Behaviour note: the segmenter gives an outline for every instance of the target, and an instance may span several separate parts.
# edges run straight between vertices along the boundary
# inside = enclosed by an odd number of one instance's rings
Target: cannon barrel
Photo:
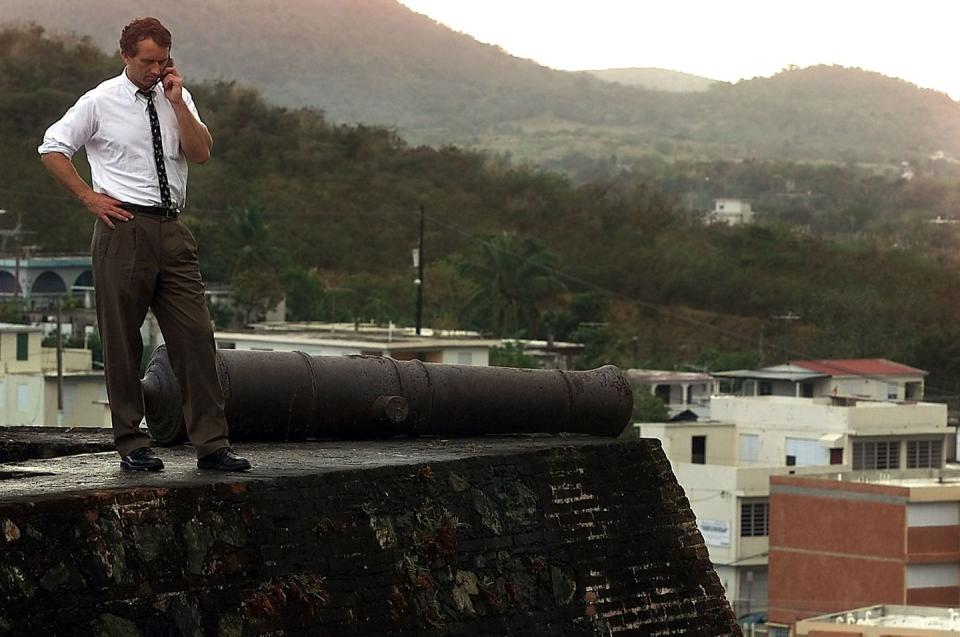
[[[299,352],[217,350],[217,370],[225,398],[225,410],[231,440],[299,440],[330,437],[363,438],[405,435],[464,435],[571,432],[605,436],[619,436],[631,418],[633,398],[629,384],[618,368],[609,365],[590,371],[537,370],[424,363],[417,360],[403,361],[377,356],[312,356]],[[147,428],[159,444],[174,444],[186,439],[181,392],[163,345],[153,353],[142,381]]]

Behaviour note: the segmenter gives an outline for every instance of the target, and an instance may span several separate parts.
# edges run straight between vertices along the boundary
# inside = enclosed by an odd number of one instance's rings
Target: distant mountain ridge
[[[629,86],[636,86],[652,90],[684,93],[705,91],[720,81],[692,74],[660,68],[641,68],[631,67],[609,69],[589,70],[585,72],[605,81],[613,82]]]
[[[787,70],[775,76],[731,84],[718,83],[699,93],[674,93],[612,83],[586,72],[572,73],[549,69],[454,31],[391,0],[169,0],[161,5],[140,0],[102,0],[81,5],[65,0],[0,0],[0,15],[6,23],[36,22],[49,30],[87,34],[106,51],[115,51],[119,28],[135,15],[156,14],[174,31],[174,54],[188,82],[206,78],[225,78],[256,87],[274,104],[320,108],[334,121],[388,124],[416,143],[453,143],[490,148],[528,159],[556,159],[575,152],[597,157],[658,155],[672,157],[761,158],[887,162],[925,157],[939,150],[960,157],[960,106],[945,95],[874,73],[829,66]]]

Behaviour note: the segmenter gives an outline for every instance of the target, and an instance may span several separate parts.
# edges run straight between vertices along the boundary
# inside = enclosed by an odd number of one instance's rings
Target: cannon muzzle
[[[231,439],[284,441],[334,437],[363,438],[423,435],[470,436],[489,434],[570,432],[612,437],[620,434],[631,418],[633,400],[631,389],[620,369],[610,365],[589,371],[540,370],[436,364],[374,356],[310,356],[301,352],[217,350],[217,371],[225,397],[225,411]],[[174,444],[186,439],[181,393],[164,345],[154,351],[142,380],[147,428],[159,444]]]

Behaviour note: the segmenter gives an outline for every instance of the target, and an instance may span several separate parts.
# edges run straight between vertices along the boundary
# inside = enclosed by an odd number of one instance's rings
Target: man
[[[97,310],[115,443],[123,470],[162,471],[163,463],[149,447],[149,437],[139,429],[144,409],[138,374],[143,345],[139,330],[149,307],[157,317],[182,392],[187,433],[198,454],[198,468],[231,471],[250,470],[250,463],[229,449],[223,397],[215,366],[215,344],[200,275],[196,242],[187,228],[177,218],[186,198],[187,162],[203,163],[210,157],[212,137],[200,119],[192,99],[170,57],[172,36],[156,18],[140,18],[123,28],[119,42],[125,71],[82,96],[63,118],[48,129],[39,150],[45,168],[97,218],[91,245]],[[72,155],[85,145],[92,176],[92,188],[81,179],[72,163]]]

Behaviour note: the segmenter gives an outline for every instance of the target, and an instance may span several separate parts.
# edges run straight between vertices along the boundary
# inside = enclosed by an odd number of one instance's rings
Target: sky
[[[498,45],[510,53],[556,69],[575,70],[654,66],[726,81],[771,75],[790,65],[836,64],[875,71],[960,97],[960,0],[830,0],[484,0],[399,0],[402,4],[483,42]]]

